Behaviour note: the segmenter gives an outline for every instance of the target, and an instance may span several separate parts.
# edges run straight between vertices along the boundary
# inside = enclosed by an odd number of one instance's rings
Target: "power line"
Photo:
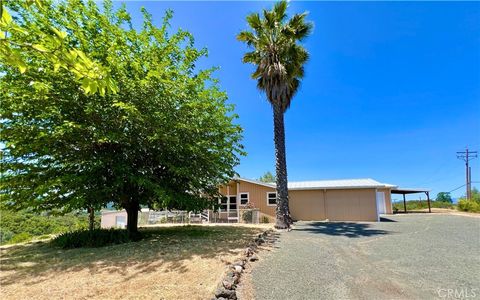
[[[455,152],[457,153],[457,158],[462,160],[465,161],[466,169],[466,184],[463,186],[466,186],[466,196],[467,200],[471,200],[471,167],[469,167],[469,161],[478,157],[477,155],[477,151],[469,151],[468,147],[467,146],[466,151]]]

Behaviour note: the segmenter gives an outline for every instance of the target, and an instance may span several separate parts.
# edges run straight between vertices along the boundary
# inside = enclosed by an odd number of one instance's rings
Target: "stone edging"
[[[236,289],[239,282],[242,274],[245,269],[247,263],[259,260],[255,253],[258,251],[258,247],[266,242],[266,238],[271,235],[274,231],[273,229],[269,229],[257,235],[253,241],[245,248],[244,252],[241,258],[229,266],[226,274],[221,282],[218,287],[212,300],[218,300],[237,299],[237,294]]]

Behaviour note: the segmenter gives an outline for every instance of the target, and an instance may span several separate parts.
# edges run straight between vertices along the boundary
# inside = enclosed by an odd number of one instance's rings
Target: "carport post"
[[[428,205],[429,213],[431,213],[431,207],[429,193],[428,191],[426,192],[424,193],[426,193]]]
[[[404,213],[406,213],[407,212],[406,203],[405,193],[401,194],[403,195],[404,209]]]

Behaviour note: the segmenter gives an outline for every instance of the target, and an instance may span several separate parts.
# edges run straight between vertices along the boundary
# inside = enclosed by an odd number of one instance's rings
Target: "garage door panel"
[[[324,194],[322,190],[318,190],[302,191],[296,190],[298,191],[289,191],[289,201],[290,211],[293,219],[296,220],[310,221],[317,220],[322,220],[326,219],[325,213],[324,202]]]
[[[329,220],[336,221],[377,221],[375,190],[368,189],[364,190],[356,189],[358,190],[328,190],[326,193],[325,206],[326,216]]]

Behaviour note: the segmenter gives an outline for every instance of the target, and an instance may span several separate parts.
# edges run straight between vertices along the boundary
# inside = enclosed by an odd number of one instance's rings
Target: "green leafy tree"
[[[452,203],[452,199],[450,193],[446,192],[440,192],[437,194],[436,201],[438,201]]]
[[[166,11],[161,27],[154,27],[150,14],[143,8],[143,25],[138,31],[133,28],[130,16],[124,6],[114,11],[111,1],[105,1],[101,10],[94,1],[71,0],[64,2],[42,2],[43,10],[33,10],[11,2],[6,3],[20,26],[29,34],[12,34],[9,38],[15,43],[23,44],[40,42],[44,36],[36,28],[49,28],[53,23],[60,32],[68,32],[68,47],[75,47],[106,68],[117,86],[118,93],[94,93],[101,87],[89,84],[80,89],[75,74],[63,68],[51,68],[51,59],[29,48],[19,48],[21,55],[28,63],[28,71],[24,72],[8,64],[0,64],[1,130],[2,159],[1,202],[3,208],[18,209],[48,210],[59,208],[65,211],[90,208],[97,209],[112,201],[116,207],[126,209],[128,215],[127,228],[132,234],[137,232],[138,211],[142,205],[154,208],[181,209],[196,211],[212,206],[218,195],[218,186],[236,174],[233,169],[239,162],[238,155],[243,154],[240,127],[234,123],[236,116],[231,105],[226,103],[227,97],[212,76],[214,69],[198,70],[195,66],[198,59],[206,55],[206,49],[195,49],[193,36],[186,31],[169,32],[169,22],[173,13]]]
[[[98,91],[102,95],[109,91],[115,93],[117,89],[116,85],[110,75],[109,70],[97,62],[91,59],[70,40],[70,36],[67,31],[57,29],[54,24],[47,24],[34,17],[29,19],[23,18],[13,18],[4,5],[4,1],[0,0],[0,62],[17,68],[21,73],[25,73],[28,69],[29,59],[27,53],[37,52],[35,53],[42,56],[44,60],[48,61],[54,70],[63,69],[75,76],[75,78],[81,85],[85,93],[94,93]],[[28,11],[33,15],[41,15],[49,12],[45,10],[52,8],[47,0],[28,0],[24,1],[9,1],[9,4],[13,11],[18,11],[19,7],[23,10]]]
[[[288,198],[287,175],[284,120],[284,113],[289,107],[293,97],[299,89],[300,81],[304,75],[304,65],[308,59],[308,52],[298,43],[305,39],[310,33],[313,25],[305,20],[307,13],[293,15],[290,19],[287,19],[287,1],[282,1],[275,4],[272,10],[263,10],[263,15],[253,13],[246,17],[251,30],[242,31],[236,38],[240,41],[245,42],[252,51],[246,53],[243,58],[243,62],[254,64],[256,68],[251,77],[257,80],[257,87],[266,94],[268,100],[271,104],[273,109],[275,153],[276,159],[276,187],[277,191],[276,228],[288,228],[292,221],[289,210]]]
[[[260,180],[258,181],[269,183],[275,182],[276,181],[276,177],[269,171],[268,171],[258,179]]]

